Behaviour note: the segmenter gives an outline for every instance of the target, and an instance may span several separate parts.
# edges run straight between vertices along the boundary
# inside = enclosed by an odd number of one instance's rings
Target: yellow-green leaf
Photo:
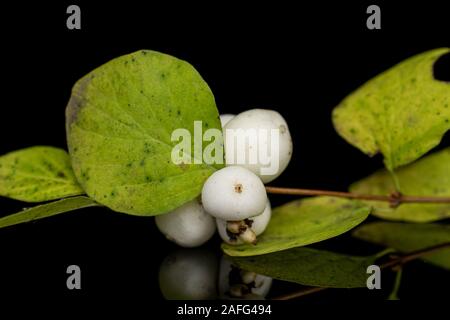
[[[276,279],[298,283],[303,285],[320,287],[347,288],[366,287],[367,273],[367,267],[373,264],[377,258],[377,255],[362,257],[342,254],[309,248],[294,248],[285,251],[250,257],[233,257],[232,260],[236,265],[243,269],[268,276]]]
[[[401,192],[406,195],[427,196],[446,197],[450,197],[450,147],[435,153],[434,153],[396,170],[396,174],[399,184]],[[412,222],[431,222],[450,217],[450,203],[406,203],[402,204],[396,208],[391,208],[387,202],[369,201],[368,203],[374,207],[372,214],[384,219]],[[351,192],[364,194],[387,195],[396,190],[391,175],[387,170],[382,170],[354,184],[350,188]]]
[[[450,242],[450,225],[428,224],[412,224],[389,222],[375,222],[369,224],[363,225],[357,228],[353,233],[355,237],[366,241],[395,249],[401,252],[406,253],[445,243]],[[450,249],[443,249],[423,256],[423,260],[427,261],[433,264],[450,270]]]
[[[63,213],[76,210],[78,209],[90,207],[99,205],[96,202],[89,198],[84,196],[78,196],[64,199],[30,208],[17,213],[13,214],[0,218],[0,228],[8,227],[19,224],[57,215]]]
[[[231,256],[248,256],[259,255],[307,245],[337,236],[348,231],[366,219],[370,212],[370,207],[360,202],[347,199],[328,197],[314,197],[291,202],[273,210],[272,218],[266,230],[262,235],[258,236],[258,243],[254,245],[249,244],[236,246],[225,244],[222,245],[224,252]]]
[[[142,50],[112,60],[88,74],[76,83],[66,110],[66,126],[70,153],[75,174],[88,195],[98,202],[116,211],[137,215],[153,215],[165,213],[176,208],[198,196],[207,177],[223,165],[208,165],[198,157],[194,158],[190,155],[195,154],[196,146],[200,146],[200,153],[211,143],[202,141],[202,134],[208,129],[217,129],[221,140],[221,126],[213,95],[207,84],[193,67],[186,62],[158,52]],[[172,133],[177,129],[184,129],[191,134],[191,154],[186,149],[182,152],[191,162],[186,161],[176,164],[171,157],[172,149],[180,141],[172,141]],[[200,130],[194,135],[194,121],[201,121]]]
[[[83,190],[78,183],[72,170],[69,156],[66,151],[57,148],[44,146],[37,146],[12,152],[0,157],[0,196],[7,197],[27,202],[42,202],[72,196],[84,194]]]
[[[350,143],[369,155],[373,155],[379,152],[383,153],[385,165],[390,171],[400,166],[412,162],[440,143],[442,137],[450,128],[450,83],[436,80],[433,76],[433,64],[441,56],[449,52],[449,48],[440,48],[420,54],[406,60],[379,75],[366,83],[344,99],[333,111],[333,123],[338,133]]]

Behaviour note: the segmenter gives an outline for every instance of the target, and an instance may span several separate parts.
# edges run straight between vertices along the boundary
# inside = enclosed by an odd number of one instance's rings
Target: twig
[[[450,242],[445,242],[447,243],[444,243],[429,247],[415,251],[412,252],[408,254],[395,258],[381,265],[380,264],[380,269],[382,269],[391,268],[399,265],[403,265],[409,262],[417,259],[422,257],[424,255],[429,254],[434,252],[445,248],[450,247]]]
[[[391,268],[401,265],[403,265],[411,261],[415,260],[433,252],[447,248],[450,248],[450,242],[444,243],[411,252],[410,253],[393,259],[381,265],[380,264],[380,269],[384,269]],[[305,289],[301,290],[291,293],[283,295],[273,298],[273,300],[288,300],[297,298],[311,294],[329,289],[328,287],[312,287]]]
[[[297,195],[306,196],[326,196],[341,197],[345,198],[366,200],[379,201],[385,201],[390,203],[391,207],[396,207],[402,203],[450,203],[450,197],[417,196],[403,195],[399,192],[395,192],[389,195],[376,195],[362,194],[347,192],[323,190],[293,188],[275,187],[267,186],[266,189],[267,192],[273,194]]]
[[[312,287],[310,288],[309,288],[294,292],[276,297],[271,300],[289,300],[297,298],[325,290],[329,288],[325,287]]]

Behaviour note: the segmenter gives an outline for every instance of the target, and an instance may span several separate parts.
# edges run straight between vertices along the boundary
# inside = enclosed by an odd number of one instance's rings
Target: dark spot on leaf
[[[347,203],[343,205],[340,207],[343,209],[353,209],[354,207],[351,203]]]
[[[60,171],[57,173],[57,176],[60,178],[65,178],[66,176],[64,172]]]
[[[144,55],[146,55],[148,53],[144,50],[143,50],[140,52]]]
[[[178,163],[179,168],[183,170],[183,171],[187,170],[189,166],[187,164],[183,162],[182,161],[179,165]]]
[[[84,96],[86,90],[90,83],[91,78],[87,77],[84,77],[78,81],[75,85],[72,91],[72,94],[66,109],[66,114],[67,124],[70,126],[77,118],[79,112],[86,103]]]

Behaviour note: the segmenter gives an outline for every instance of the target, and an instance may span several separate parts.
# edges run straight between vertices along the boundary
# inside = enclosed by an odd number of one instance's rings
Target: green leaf
[[[433,64],[441,56],[449,52],[449,48],[440,48],[420,54],[406,60],[379,75],[366,83],[344,99],[333,111],[333,123],[338,133],[351,144],[371,156],[379,152],[383,153],[385,165],[390,171],[402,165],[412,162],[439,144],[442,137],[450,128],[450,83],[436,80],[433,76]]]
[[[184,162],[177,165],[172,161],[171,154],[173,148],[179,141],[171,142],[171,136],[174,130],[182,128],[187,129],[192,136],[191,155],[186,149],[183,154],[192,160],[191,156],[194,152],[194,121],[202,121],[201,126],[204,134],[207,129],[216,128],[222,140],[221,127],[213,95],[206,83],[192,66],[186,62],[161,53],[142,50],[113,60],[91,72],[76,83],[66,110],[66,126],[70,153],[75,174],[88,195],[100,203],[116,211],[137,215],[149,216],[164,213],[176,208],[198,196],[207,177],[223,165],[208,165],[203,162],[199,164]],[[195,137],[195,142],[200,145],[202,137]],[[203,144],[203,151],[209,142]],[[220,142],[221,149],[224,143]]]
[[[393,248],[401,252],[406,253],[445,243],[450,242],[450,225],[428,224],[411,224],[388,222],[375,222],[358,227],[353,233],[355,237],[369,242],[384,246]],[[444,249],[423,256],[423,260],[427,261],[435,265],[448,269],[450,269],[450,249]]]
[[[406,195],[450,197],[450,147],[423,158],[413,163],[396,170],[396,174],[400,187],[400,192]],[[450,204],[426,203],[427,204],[411,203],[406,203],[402,204],[396,208],[390,208],[389,203],[376,201],[369,202],[374,207],[372,214],[383,219],[404,221],[411,222],[430,222],[450,217]],[[350,187],[350,191],[355,193],[381,195],[388,195],[396,190],[392,177],[388,171],[382,170],[360,181],[355,183]]]
[[[235,246],[226,244],[222,245],[224,252],[231,256],[248,256],[259,255],[289,249],[295,247],[304,246],[334,237],[346,232],[362,222],[366,219],[370,212],[370,208],[360,202],[346,199],[329,197],[314,197],[291,202],[280,207],[274,208],[272,218],[266,230],[262,235],[258,236],[258,243],[255,245],[248,244]]]
[[[37,146],[12,152],[0,157],[0,196],[8,197],[18,200],[29,202],[41,202],[71,196],[84,194],[83,190],[78,183],[73,173],[69,157],[66,151],[53,147]]]
[[[377,256],[358,257],[304,247],[302,248],[295,248],[280,252],[250,257],[233,257],[232,260],[236,265],[243,269],[268,276],[276,279],[298,283],[303,285],[320,287],[347,288],[366,287],[366,282],[368,275],[366,271],[368,266],[374,264]]]
[[[99,205],[96,202],[89,198],[84,196],[75,197],[63,199],[53,202],[33,207],[33,208],[26,209],[20,212],[13,214],[0,218],[0,228],[2,228],[36,220],[57,215],[63,213],[83,208],[85,208]]]

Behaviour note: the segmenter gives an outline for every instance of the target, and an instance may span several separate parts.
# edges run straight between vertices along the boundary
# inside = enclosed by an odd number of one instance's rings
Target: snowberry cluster
[[[213,173],[206,181],[203,187],[201,199],[196,199],[169,213],[156,217],[156,223],[160,231],[170,240],[184,247],[195,247],[201,245],[210,239],[215,232],[216,226],[222,239],[229,244],[256,243],[257,236],[263,233],[271,219],[271,206],[267,196],[264,184],[274,180],[285,170],[291,158],[292,152],[292,141],[287,124],[283,117],[276,111],[261,109],[251,109],[235,116],[228,114],[221,115],[221,121],[224,132],[224,142],[226,167]],[[276,129],[279,134],[278,150],[267,149],[269,158],[273,155],[278,157],[278,170],[271,174],[262,174],[262,168],[268,164],[261,161],[250,161],[250,157],[246,156],[244,163],[234,164],[227,154],[242,154],[246,155],[268,142],[258,141],[259,136],[255,139],[250,139],[244,144],[231,143],[227,137],[227,129],[244,132],[249,129],[270,131]]]

